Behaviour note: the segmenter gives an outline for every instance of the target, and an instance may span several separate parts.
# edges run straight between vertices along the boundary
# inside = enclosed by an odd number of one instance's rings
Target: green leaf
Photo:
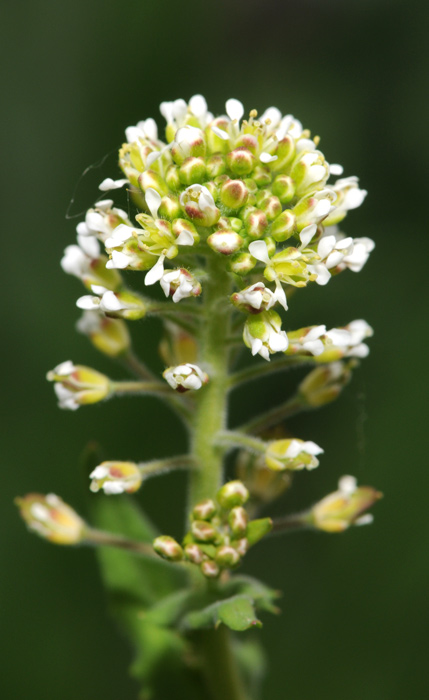
[[[262,610],[276,614],[280,612],[279,608],[273,602],[281,596],[280,592],[270,588],[260,581],[252,577],[244,576],[235,576],[223,585],[223,590],[230,595],[235,594],[242,595],[246,595],[252,599],[257,610]]]
[[[253,520],[248,523],[246,537],[248,541],[251,547],[271,531],[273,523],[271,518],[264,518],[262,519]]]
[[[242,631],[254,627],[261,627],[262,623],[255,617],[255,611],[252,599],[248,596],[244,595],[238,595],[230,598],[218,601],[204,608],[188,613],[183,620],[183,626],[188,629],[195,629],[215,627],[222,623],[231,629],[237,631]]]

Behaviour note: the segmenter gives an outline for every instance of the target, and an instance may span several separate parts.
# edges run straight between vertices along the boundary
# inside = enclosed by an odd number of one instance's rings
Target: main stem
[[[218,432],[225,429],[227,412],[227,379],[229,350],[226,341],[229,334],[231,307],[229,300],[231,282],[229,274],[225,269],[225,264],[221,256],[214,254],[208,260],[207,270],[208,274],[204,289],[204,319],[201,330],[199,363],[209,376],[209,382],[196,397],[198,402],[195,408],[192,450],[198,468],[190,475],[190,485],[189,504],[190,508],[203,499],[214,496],[222,482],[224,449],[214,444],[215,437]]]
[[[227,412],[227,386],[229,353],[227,339],[230,333],[231,307],[229,297],[231,290],[231,282],[229,274],[225,269],[225,262],[220,255],[213,254],[208,260],[207,269],[208,275],[204,287],[204,296],[203,319],[200,341],[200,352],[199,363],[209,376],[209,383],[198,393],[194,416],[192,454],[195,459],[196,467],[190,474],[189,510],[202,499],[214,497],[222,483],[224,448],[215,444],[215,439],[219,431],[226,430]],[[203,670],[212,700],[246,700],[246,695],[231,646],[229,630],[222,625],[217,630],[202,630],[198,635],[198,648],[203,660]],[[203,584],[201,579],[195,583]]]

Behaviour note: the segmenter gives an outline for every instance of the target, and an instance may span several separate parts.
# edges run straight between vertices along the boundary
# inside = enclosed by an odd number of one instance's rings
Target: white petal
[[[306,452],[308,454],[315,456],[324,452],[324,450],[314,442],[312,441],[307,441],[303,443],[302,447],[302,451]]]
[[[317,252],[321,259],[324,260],[332,251],[335,247],[336,243],[336,239],[334,235],[330,236],[325,236],[320,240],[318,245]]]
[[[102,295],[108,291],[109,291],[109,289],[101,285],[98,285],[95,284],[91,285],[91,290],[97,295]]]
[[[112,253],[112,259],[108,260],[106,264],[106,269],[123,269],[127,268],[130,262],[130,257],[123,253],[114,250]]]
[[[54,373],[61,376],[66,376],[74,372],[76,368],[75,367],[72,361],[64,361],[58,365],[53,369]]]
[[[344,257],[344,254],[338,250],[334,250],[333,252],[329,254],[325,262],[327,269],[330,269],[335,267],[340,264]]]
[[[157,218],[158,210],[162,199],[160,195],[157,191],[152,188],[148,188],[145,192],[145,197],[146,203],[150,211],[153,218]]]
[[[277,160],[279,156],[275,155],[272,155],[266,152],[262,152],[259,158],[262,163],[269,163]]]
[[[146,167],[148,168],[157,160],[161,157],[162,153],[162,151],[153,151],[147,156],[146,163]]]
[[[98,240],[95,236],[89,235],[91,236],[78,234],[77,238],[79,245],[89,258],[93,259],[97,259],[100,255],[100,246]]]
[[[165,256],[161,255],[155,264],[148,272],[145,277],[145,285],[149,286],[157,282],[161,279],[164,272],[164,262]]]
[[[299,235],[302,245],[305,249],[310,242],[316,233],[317,232],[317,228],[316,224],[310,224],[302,229]]]
[[[354,476],[346,475],[341,477],[338,483],[338,487],[341,492],[345,495],[352,495],[356,491],[357,485],[357,480]]]
[[[282,117],[280,110],[275,107],[269,107],[262,115],[260,119],[261,123],[265,123],[266,120],[270,120],[271,124],[270,123],[271,128],[275,128],[280,122]]]
[[[133,237],[133,232],[137,230],[125,224],[119,224],[113,231],[110,237],[105,240],[105,248],[112,248],[120,246],[128,240]]]
[[[93,310],[97,308],[100,304],[100,300],[97,296],[85,295],[81,297],[76,301],[76,306],[81,309],[86,310]]]
[[[286,311],[288,308],[287,301],[285,292],[279,280],[276,280],[276,288],[273,296],[274,296],[275,301],[277,301]]]
[[[308,341],[312,341],[321,338],[319,337],[326,333],[326,326],[324,325],[320,325],[313,328],[306,334],[304,342],[307,343]]]
[[[114,180],[111,178],[106,178],[100,183],[99,188],[102,191],[108,191],[121,188],[128,183],[128,179],[122,179]]]
[[[256,240],[258,241],[253,241],[249,244],[248,249],[251,255],[258,260],[265,263],[265,264],[269,264],[270,262],[267,245],[265,241],[261,240]]]
[[[103,296],[101,302],[101,308],[106,311],[117,311],[121,309],[125,308],[113,291],[107,291]]]
[[[290,444],[287,449],[284,456],[292,459],[298,456],[302,450],[302,443],[300,440],[292,439]]]
[[[189,101],[189,106],[193,114],[198,118],[204,117],[207,113],[207,103],[205,99],[202,95],[198,94],[192,97]]]
[[[76,230],[78,235],[81,236],[85,236],[92,235],[92,233],[85,222],[81,222],[77,225]]]
[[[319,340],[308,340],[310,341],[305,341],[303,344],[303,349],[311,353],[315,357],[323,353],[324,349],[323,341]]]
[[[338,176],[342,174],[343,172],[343,166],[342,166],[339,164],[330,164],[330,174],[336,176]]]
[[[269,339],[269,345],[270,349],[274,352],[283,352],[287,349],[288,345],[288,339],[284,330],[279,332],[271,332]]]
[[[228,140],[229,138],[229,136],[227,132],[214,125],[215,126],[211,126],[211,130],[219,137],[224,140]]]
[[[354,524],[359,526],[372,524],[374,520],[374,516],[370,513],[366,513],[358,518],[354,521]]]
[[[233,121],[235,120],[239,121],[242,117],[244,113],[244,108],[242,103],[236,99],[232,98],[227,101],[225,107],[226,107],[226,111],[229,117]]]
[[[176,240],[176,244],[186,246],[192,246],[194,243],[194,239],[192,235],[189,231],[185,230],[182,230]]]

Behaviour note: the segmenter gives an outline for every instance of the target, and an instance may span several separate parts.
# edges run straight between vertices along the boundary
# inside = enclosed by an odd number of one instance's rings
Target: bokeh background
[[[375,329],[370,354],[339,401],[321,411],[293,420],[298,434],[322,444],[326,451],[317,473],[299,475],[294,491],[276,506],[276,513],[290,511],[335,489],[337,477],[348,472],[384,491],[385,499],[375,507],[376,524],[337,536],[306,533],[268,541],[250,554],[244,569],[284,592],[281,618],[266,618],[262,633],[270,667],[262,697],[273,699],[421,700],[425,695],[428,624],[428,488],[425,370],[428,335],[423,303],[427,270],[428,54],[427,50],[428,6],[399,0],[218,0],[214,2],[155,0],[23,0],[3,6],[2,73],[3,132],[2,237],[1,485],[1,636],[3,644],[0,690],[6,700],[61,698],[65,700],[135,700],[138,688],[125,674],[131,653],[107,614],[93,551],[55,548],[28,534],[13,507],[13,496],[31,491],[54,491],[84,513],[87,492],[77,463],[88,440],[98,440],[112,459],[147,459],[160,455],[165,443],[185,447],[179,427],[155,400],[122,399],[72,413],[59,411],[44,373],[64,359],[95,366],[117,377],[124,376],[73,330],[79,314],[73,300],[82,293],[78,281],[63,274],[58,264],[64,247],[73,241],[77,215],[93,203],[102,177],[116,174],[115,155],[126,126],[158,113],[159,102],[203,92],[214,112],[223,113],[225,99],[233,96],[261,110],[273,104],[322,136],[321,147],[330,162],[343,163],[346,175],[357,174],[369,194],[362,208],[350,214],[344,227],[348,234],[371,236],[378,245],[363,273],[343,275],[324,288],[309,289],[295,296],[288,317],[289,328],[320,322],[332,327],[363,316]],[[179,534],[186,480],[178,476],[149,484],[138,498],[163,529]],[[282,399],[291,378],[271,383],[263,395],[255,386],[234,400],[237,421],[253,407]],[[137,348],[154,363],[151,347],[160,330],[155,322],[140,322],[133,327]],[[80,176],[89,165],[98,163],[109,153],[105,163]]]

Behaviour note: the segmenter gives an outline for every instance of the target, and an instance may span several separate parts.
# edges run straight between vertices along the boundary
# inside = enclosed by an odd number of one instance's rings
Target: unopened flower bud
[[[84,366],[74,365],[70,360],[62,363],[47,374],[47,380],[55,382],[54,389],[58,399],[60,408],[72,410],[76,410],[80,405],[96,403],[107,398],[111,392],[111,382],[106,376],[90,368]]]
[[[188,157],[181,165],[179,169],[179,176],[180,182],[184,185],[189,185],[200,182],[205,179],[206,171],[205,163],[202,158]]]
[[[191,525],[191,532],[193,537],[199,542],[206,543],[210,543],[215,541],[218,537],[218,533],[216,529],[208,522],[204,520],[194,520]]]
[[[295,224],[295,216],[291,210],[286,209],[273,221],[270,232],[272,237],[278,242],[285,241],[293,235],[296,229]]]
[[[235,480],[236,481],[231,481],[223,485],[216,495],[217,499],[222,508],[226,509],[230,509],[238,506],[242,506],[249,499],[249,492],[241,481]]]
[[[189,221],[185,219],[181,218],[176,218],[172,223],[172,232],[176,238],[176,242],[183,245],[187,240],[189,245],[198,244],[200,237],[194,225]]]
[[[244,242],[243,238],[235,232],[222,229],[211,234],[207,239],[207,244],[216,252],[226,255],[231,255],[237,252],[242,246]]]
[[[112,319],[97,311],[84,311],[83,315],[76,324],[76,329],[81,333],[88,336],[95,347],[101,352],[111,357],[117,357],[126,353],[130,350],[131,344],[131,338],[127,326],[124,321],[116,319]]]
[[[291,470],[313,469],[320,464],[316,456],[324,452],[316,443],[309,441],[304,441],[297,439],[284,439],[269,443],[265,455],[265,461],[268,468],[278,471],[286,469]]]
[[[218,566],[215,561],[210,560],[206,560],[200,565],[200,569],[203,575],[207,578],[216,578],[219,576],[220,570]]]
[[[174,562],[181,561],[183,558],[183,549],[175,539],[169,536],[158,536],[153,542],[153,548],[156,553],[161,557],[169,561]]]
[[[181,184],[179,176],[179,169],[176,165],[172,164],[167,169],[165,177],[165,181],[169,189],[174,192],[180,189]]]
[[[146,193],[148,189],[153,190],[159,194],[162,197],[168,194],[166,184],[163,179],[158,173],[153,170],[145,170],[139,177],[139,184],[141,189]]]
[[[273,182],[272,186],[272,190],[273,194],[277,196],[283,205],[288,203],[294,198],[295,194],[295,188],[294,183],[291,177],[282,174],[277,176]]]
[[[165,219],[171,220],[175,219],[180,216],[181,212],[181,208],[177,197],[171,194],[170,194],[163,197],[160,204],[158,212],[158,216]]]
[[[253,170],[257,162],[255,157],[248,148],[240,147],[228,153],[227,158],[227,164],[229,169],[235,174],[239,176],[244,176],[250,174]]]
[[[246,230],[249,236],[253,239],[258,239],[262,237],[268,225],[268,220],[266,214],[260,209],[255,208],[251,208],[246,214],[244,219],[245,225]]]
[[[240,506],[235,506],[230,512],[228,518],[229,525],[232,532],[235,537],[242,537],[246,534],[248,521],[246,512],[244,508]]]
[[[192,511],[192,515],[193,519],[197,520],[208,521],[212,519],[216,513],[216,505],[212,499],[205,499],[196,505]]]
[[[262,197],[256,200],[258,206],[265,214],[268,221],[274,221],[281,214],[282,210],[282,206],[279,200],[276,196],[270,194],[262,198]]]
[[[54,494],[43,495],[34,493],[14,500],[20,510],[20,514],[29,528],[40,536],[56,544],[67,545],[74,545],[83,541],[85,534],[85,523],[74,510]]]
[[[183,393],[189,390],[198,390],[209,381],[209,376],[196,365],[187,363],[174,367],[167,368],[163,373],[163,376],[171,387],[178,392]]]
[[[232,568],[236,567],[239,563],[241,558],[236,548],[229,545],[224,545],[219,547],[216,553],[216,561],[221,567]]]
[[[90,490],[95,493],[101,490],[107,495],[114,495],[124,493],[133,493],[139,489],[142,483],[141,471],[135,463],[131,462],[108,461],[102,463],[94,469],[90,475],[91,480]]]
[[[247,552],[249,548],[249,543],[247,539],[248,538],[242,538],[234,542],[234,546],[240,556],[243,557]]]
[[[294,181],[295,185],[296,196],[302,197],[306,195],[311,191],[323,187],[329,177],[329,167],[323,155],[320,151],[315,150],[311,151],[303,151],[299,154],[292,167],[290,175]]]
[[[279,497],[291,485],[291,476],[289,472],[276,472],[266,467],[264,456],[259,454],[257,455],[251,453],[246,450],[241,450],[238,455],[236,465],[237,475],[245,484],[249,491],[251,499],[263,503],[269,503]]]
[[[256,264],[256,260],[248,253],[243,252],[233,255],[229,260],[229,264],[231,271],[238,275],[243,276],[247,275],[254,268]]]
[[[249,194],[246,186],[242,180],[227,180],[221,188],[220,197],[222,202],[227,208],[237,210],[244,206],[246,204]]]
[[[323,189],[304,196],[295,206],[292,210],[296,218],[297,231],[300,232],[307,226],[313,224],[318,224],[326,218],[331,211],[333,211],[336,198],[336,194],[330,189]]]
[[[337,491],[328,495],[314,506],[309,515],[309,522],[316,528],[328,532],[342,532],[350,526],[371,523],[372,515],[361,515],[383,496],[372,487],[358,487],[355,478],[351,476],[344,476],[339,481]]]
[[[351,363],[333,362],[324,366],[318,367],[310,372],[299,385],[298,390],[300,397],[308,406],[317,407],[327,404],[336,399],[344,387],[349,381],[351,377]]]
[[[189,218],[196,222],[197,225],[208,227],[214,225],[218,220],[220,216],[220,211],[216,206],[212,195],[207,187],[199,184],[193,184],[185,189],[180,196],[180,203]]]
[[[198,128],[187,125],[177,130],[171,152],[174,161],[180,166],[188,157],[204,157],[206,149],[206,146],[203,132]]]
[[[201,548],[195,543],[189,543],[184,547],[185,557],[190,561],[195,564],[199,565],[200,564],[207,559],[207,557]]]
[[[269,168],[263,166],[257,165],[252,174],[252,178],[255,182],[258,188],[268,187],[270,185],[272,177]]]
[[[295,155],[295,141],[291,134],[286,134],[279,142],[275,151],[275,155],[277,155],[277,160],[273,161],[269,164],[270,169],[275,172],[279,171],[286,167],[293,159]]]
[[[225,157],[219,154],[213,154],[206,162],[206,168],[207,174],[212,180],[222,175],[226,172],[226,162]]]

